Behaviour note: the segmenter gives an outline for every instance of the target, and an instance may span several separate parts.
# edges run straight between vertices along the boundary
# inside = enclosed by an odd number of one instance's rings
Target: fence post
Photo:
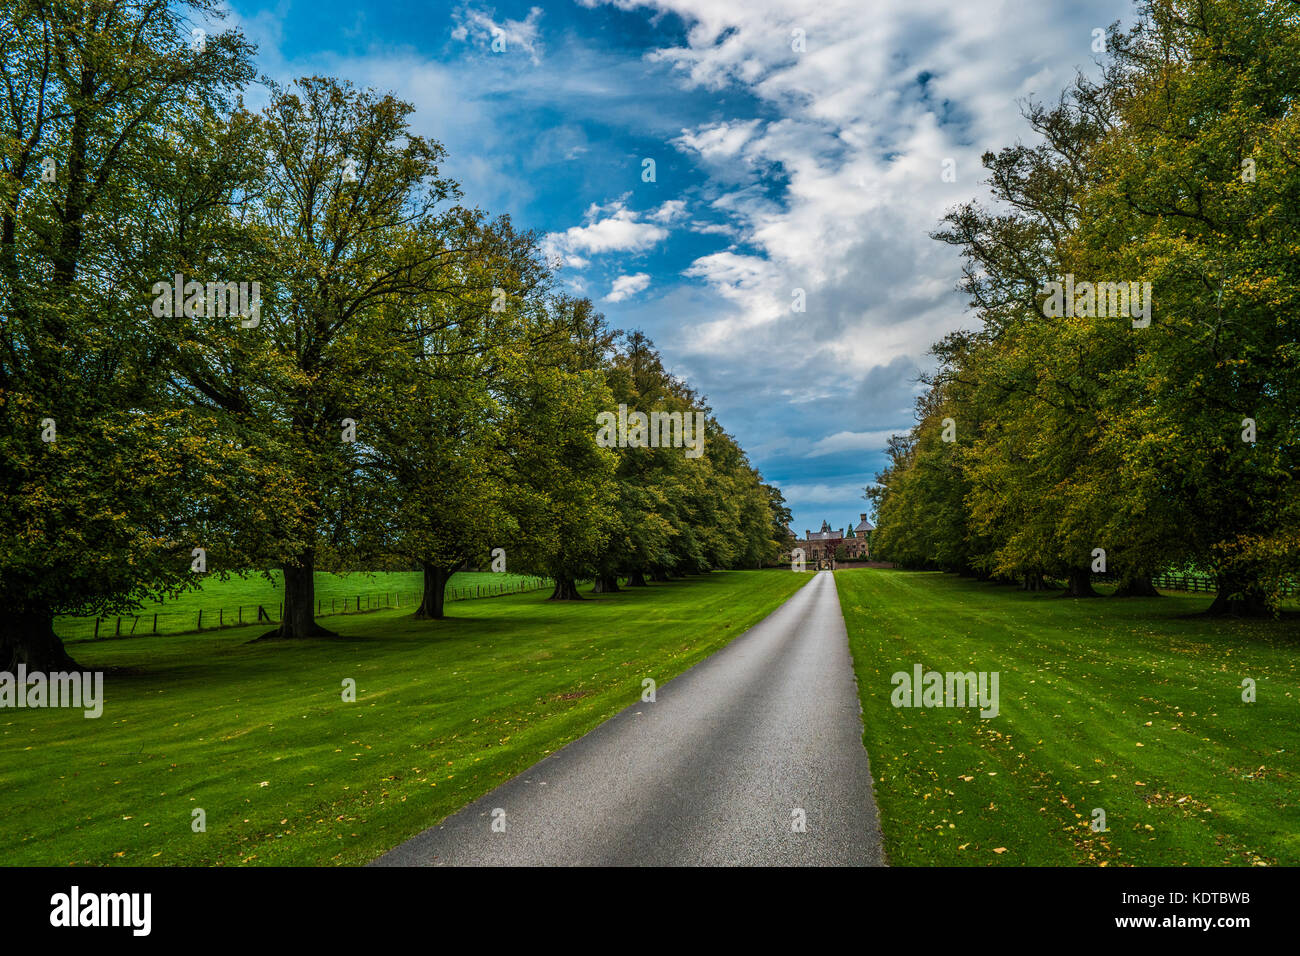
[[[100,619],[98,617],[95,622],[94,634],[94,638],[98,640],[98,635],[100,623]]]
[[[198,616],[197,629],[200,630],[202,629],[202,608],[198,612]]]
[[[157,635],[157,618],[158,616],[156,611],[153,616],[153,634]]]

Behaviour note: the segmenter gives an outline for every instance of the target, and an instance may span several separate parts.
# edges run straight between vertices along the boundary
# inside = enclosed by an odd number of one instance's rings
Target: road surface
[[[860,702],[832,573],[819,572],[785,604],[723,649],[657,689],[656,702],[638,702],[477,801],[374,861],[378,865],[883,865],[880,830],[867,755],[863,747]]]

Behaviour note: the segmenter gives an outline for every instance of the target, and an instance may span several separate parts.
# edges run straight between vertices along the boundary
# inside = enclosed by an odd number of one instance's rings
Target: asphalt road
[[[656,702],[638,702],[450,817],[374,861],[384,865],[883,865],[880,831],[847,637],[831,572],[820,572],[775,612],[720,651],[658,689]],[[801,810],[804,832],[796,831]]]

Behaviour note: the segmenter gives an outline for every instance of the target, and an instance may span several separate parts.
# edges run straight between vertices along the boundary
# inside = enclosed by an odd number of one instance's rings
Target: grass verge
[[[939,573],[851,570],[835,572],[864,710],[864,742],[871,758],[888,857],[898,865],[1295,865],[1300,862],[1300,627],[1295,610],[1272,622],[1199,617],[1209,597],[1184,595],[1147,599],[1068,599],[1052,593],[1031,594]],[[1000,713],[986,720],[974,709],[894,707],[892,675],[920,664],[927,670],[1000,672]],[[1256,681],[1256,702],[1243,702],[1243,679]],[[1107,831],[1092,831],[1095,809],[1105,810]]]

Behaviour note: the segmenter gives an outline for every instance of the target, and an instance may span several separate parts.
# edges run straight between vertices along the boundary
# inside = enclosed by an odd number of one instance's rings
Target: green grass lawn
[[[98,633],[101,638],[120,635],[135,636],[153,634],[155,613],[157,634],[180,634],[202,629],[256,621],[259,604],[278,622],[283,595],[282,572],[274,570],[269,577],[259,574],[221,579],[213,574],[203,579],[203,585],[161,602],[149,602],[133,615],[112,616],[101,620]],[[416,606],[423,591],[423,574],[417,571],[390,572],[315,573],[315,590],[321,617],[387,606]],[[508,591],[549,586],[542,578],[504,573],[479,572],[456,572],[445,589],[446,600],[462,600]],[[63,616],[57,619],[56,630],[65,640],[84,640],[95,636],[95,618]]]
[[[638,700],[646,676],[661,684],[720,648],[782,604],[808,577],[774,570],[725,572],[563,604],[547,603],[545,591],[449,605],[445,622],[416,622],[408,609],[335,617],[341,639],[248,643],[266,627],[74,644],[73,653],[85,666],[120,669],[105,674],[103,717],[87,720],[79,710],[0,710],[0,789],[6,796],[0,825],[0,860],[5,864],[352,864],[369,860],[463,806]],[[191,832],[192,809],[206,811],[207,832]],[[357,700],[342,702],[342,681],[356,680]]]
[[[835,573],[864,711],[865,743],[870,756],[889,859],[894,865],[1295,865],[1300,863],[1300,626],[1293,608],[1281,621],[1250,621],[1199,617],[1210,596],[1072,600],[1050,592],[1033,594],[936,573],[851,569]],[[974,709],[893,707],[891,675],[920,663],[925,670],[1000,672],[1000,714],[985,720]],[[1090,827],[1095,807],[1105,810],[1108,832],[1094,833]],[[1243,703],[1243,678],[1257,681],[1257,701]]]

